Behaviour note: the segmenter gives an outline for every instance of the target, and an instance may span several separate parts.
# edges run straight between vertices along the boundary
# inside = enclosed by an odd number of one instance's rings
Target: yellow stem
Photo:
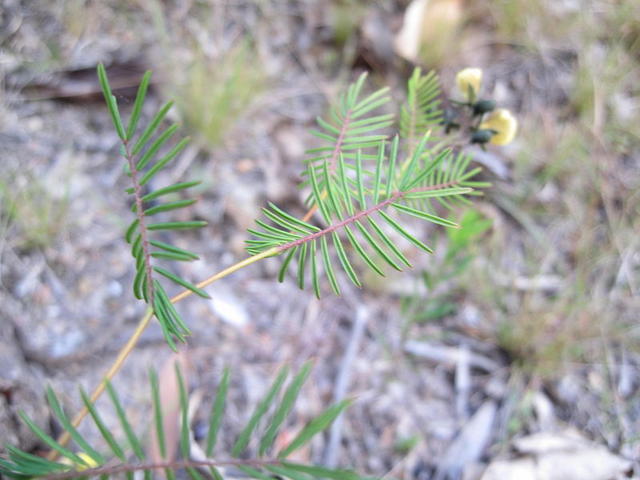
[[[104,378],[91,394],[90,399],[93,404],[105,390],[107,381],[109,381],[116,375],[135,346],[144,331],[149,324],[153,316],[152,308],[148,308],[144,315],[140,320],[133,334],[119,352],[114,362],[104,376]],[[273,248],[245,259],[211,276],[196,285],[199,288],[203,288],[211,284],[216,281],[260,260],[278,254],[278,248]],[[84,406],[72,420],[72,424],[76,429],[89,412]],[[175,304],[194,293],[190,290],[185,290],[171,299],[171,302]],[[69,432],[65,432],[57,440],[60,445],[64,446],[70,441],[70,436]],[[49,460],[54,461],[59,455],[57,451],[51,450],[47,457]]]

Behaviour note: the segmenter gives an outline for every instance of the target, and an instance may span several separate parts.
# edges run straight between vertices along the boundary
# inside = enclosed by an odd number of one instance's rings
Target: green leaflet
[[[222,476],[217,467],[223,468],[234,462],[236,468],[245,472],[250,478],[272,480],[272,473],[290,480],[309,480],[317,478],[365,480],[351,471],[291,462],[286,459],[287,455],[307,444],[313,437],[325,431],[350,402],[349,400],[332,406],[308,422],[306,426],[277,457],[267,455],[292,411],[302,388],[311,373],[312,363],[307,361],[296,373],[282,392],[288,376],[288,368],[282,368],[263,399],[259,404],[235,443],[233,456],[247,452],[249,456],[215,465],[215,458],[229,458],[228,454],[214,455],[216,440],[223,418],[230,381],[229,369],[224,370],[208,419],[209,429],[206,442],[206,456],[214,462],[208,469],[215,480],[220,480]],[[89,410],[91,419],[110,448],[112,456],[97,454],[98,449],[87,441],[70,425],[56,396],[51,389],[48,393],[52,410],[61,421],[62,428],[70,433],[83,451],[99,459],[101,465],[113,469],[113,473],[101,473],[101,479],[118,478],[121,474],[115,472],[122,467],[127,467],[126,477],[133,480],[135,472],[144,472],[145,480],[151,480],[151,471],[148,467],[151,460],[146,458],[138,437],[134,434],[127,413],[111,384],[107,381],[106,388],[124,431],[125,438],[119,439],[108,429],[101,415],[84,392],[80,392],[83,402]],[[23,419],[41,440],[74,462],[74,466],[54,462],[22,451],[12,446],[7,446],[8,458],[0,458],[0,473],[8,478],[19,479],[44,477],[68,471],[81,465],[89,468],[78,472],[78,477],[98,477],[95,467],[87,466],[79,454],[61,446],[23,415]],[[149,373],[152,409],[152,432],[162,458],[168,455],[169,439],[164,428],[164,416],[157,372],[152,369]],[[190,458],[192,449],[189,421],[189,394],[183,374],[177,363],[175,369],[179,397],[178,414],[180,419],[179,446],[183,458]],[[187,466],[183,469],[193,480],[201,480],[205,478],[196,467]],[[179,467],[168,467],[163,470],[168,479],[177,478]],[[256,451],[248,448],[252,439],[259,440]]]

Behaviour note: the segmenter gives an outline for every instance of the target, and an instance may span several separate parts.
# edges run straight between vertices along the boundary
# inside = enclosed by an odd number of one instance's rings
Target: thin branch
[[[333,232],[366,217],[411,193],[442,189],[450,187],[458,183],[458,179],[445,183],[424,187],[419,187],[405,191],[397,191],[393,193],[385,200],[364,210],[360,211],[345,219],[324,229],[287,243],[275,248],[280,252],[282,252]]]
[[[148,238],[148,231],[146,227],[143,203],[142,198],[142,187],[138,180],[138,169],[134,157],[131,153],[128,140],[123,140],[123,144],[125,149],[125,157],[128,163],[131,175],[131,179],[133,184],[136,207],[136,214],[138,221],[138,227],[140,232],[142,249],[143,249],[145,274],[147,281],[147,294],[150,306],[155,310],[154,300],[155,302],[153,281],[150,248]]]
[[[169,469],[173,470],[197,467],[201,467],[212,466],[216,467],[227,466],[237,466],[262,467],[281,464],[281,462],[274,460],[261,460],[239,459],[219,460],[207,459],[205,460],[178,460],[162,462],[140,463],[109,465],[79,471],[73,470],[65,472],[39,477],[44,480],[67,480],[65,479],[92,477],[103,475],[111,476],[116,474],[148,470],[154,470]]]

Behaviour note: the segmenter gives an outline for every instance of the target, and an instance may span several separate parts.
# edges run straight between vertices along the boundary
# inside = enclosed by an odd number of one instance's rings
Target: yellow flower
[[[457,73],[456,78],[456,82],[459,90],[465,99],[470,102],[474,102],[479,92],[481,85],[483,73],[480,68],[465,68]]]
[[[92,468],[98,467],[98,463],[90,456],[84,452],[80,452],[76,455],[86,462],[86,465],[81,463],[74,463],[73,461],[66,457],[61,460],[61,463],[74,467],[76,471],[83,471]]]
[[[518,124],[517,120],[509,110],[505,109],[496,109],[482,122],[479,128],[484,129],[492,130],[496,132],[491,138],[490,142],[497,145],[505,145],[511,142],[516,135]]]

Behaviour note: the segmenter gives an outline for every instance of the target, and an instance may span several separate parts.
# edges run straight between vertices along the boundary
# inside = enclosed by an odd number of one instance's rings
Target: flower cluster
[[[518,126],[517,118],[508,110],[503,108],[497,108],[494,100],[480,98],[479,94],[481,89],[483,73],[480,68],[465,68],[457,73],[456,78],[457,87],[464,101],[453,101],[453,103],[465,109],[471,118],[468,128],[471,135],[471,142],[480,144],[484,146],[487,142],[497,145],[507,145],[514,139]],[[463,112],[456,110],[447,115],[445,122],[447,130],[454,128],[462,128],[459,119]]]

